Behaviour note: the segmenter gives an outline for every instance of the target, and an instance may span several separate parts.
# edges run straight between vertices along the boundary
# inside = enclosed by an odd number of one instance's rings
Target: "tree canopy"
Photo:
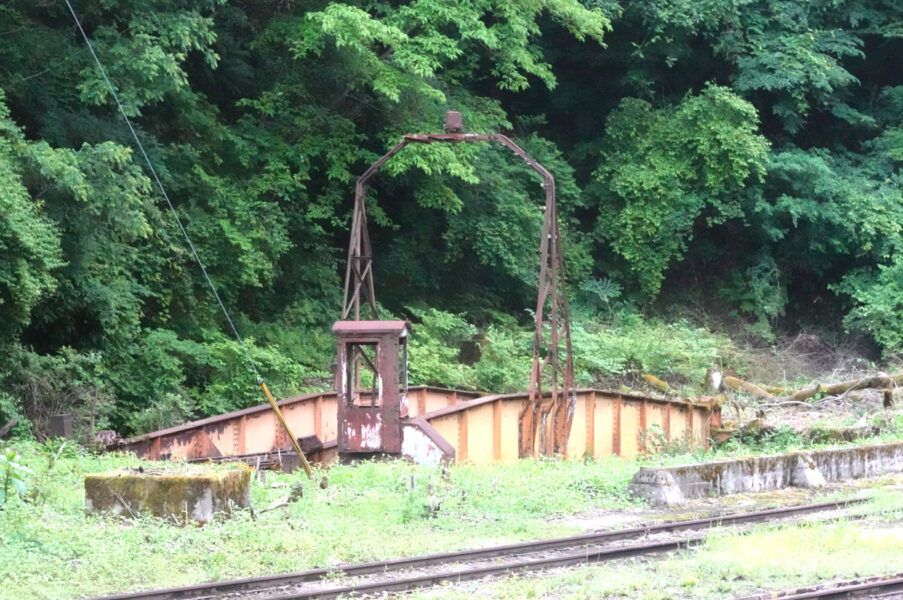
[[[333,351],[328,325],[338,315],[354,178],[406,133],[437,131],[446,110],[461,110],[468,131],[508,133],[554,173],[557,183],[571,290],[582,290],[588,312],[599,297],[638,312],[705,293],[768,335],[773,328],[841,327],[870,336],[887,356],[903,349],[903,198],[899,173],[903,154],[903,82],[895,64],[903,49],[903,4],[879,0],[647,0],[437,0],[341,2],[186,0],[73,0],[73,4],[220,294],[267,378],[284,394],[328,384]],[[0,7],[0,420],[23,414],[34,423],[60,407],[90,415],[91,424],[133,433],[258,402],[243,357],[133,144],[108,90],[63,3],[11,0]],[[542,200],[536,177],[502,149],[469,145],[415,145],[389,163],[368,194],[378,297],[388,312],[415,318],[432,315],[437,330],[462,341],[476,331],[430,310],[459,314],[484,330],[528,320],[535,293]]]

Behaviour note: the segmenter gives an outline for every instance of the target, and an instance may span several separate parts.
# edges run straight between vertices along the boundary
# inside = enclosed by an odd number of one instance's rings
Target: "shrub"
[[[2,485],[0,485],[0,506],[4,505],[10,496],[14,493],[20,496],[24,495],[26,491],[26,483],[24,477],[26,473],[31,472],[26,467],[19,462],[19,456],[16,451],[10,448],[4,448],[0,450],[0,480],[2,480]]]
[[[657,319],[646,319],[636,312],[621,311],[611,319],[590,315],[584,315],[572,321],[572,342],[574,354],[576,380],[579,385],[592,385],[624,375],[637,376],[648,372],[680,382],[702,382],[706,368],[719,363],[719,356],[733,347],[728,339],[682,320],[670,323]],[[474,337],[478,329],[467,322],[462,316],[430,309],[418,313],[421,319],[411,340],[411,382],[418,384],[435,384],[501,393],[527,389],[532,359],[532,329],[511,324],[488,327],[480,339],[481,350],[480,359],[473,365],[462,364],[459,359],[461,343]]]

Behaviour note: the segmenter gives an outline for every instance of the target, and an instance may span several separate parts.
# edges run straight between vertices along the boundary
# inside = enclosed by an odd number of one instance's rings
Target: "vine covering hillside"
[[[731,343],[685,322],[662,321],[661,306],[705,304],[738,317],[761,338],[815,326],[867,336],[886,357],[903,350],[903,85],[898,64],[903,51],[903,4],[887,0],[644,0],[418,0],[399,2],[164,0],[78,0],[73,3],[206,266],[266,378],[282,395],[329,384],[333,343],[328,326],[338,315],[354,178],[405,133],[438,131],[446,110],[459,109],[470,132],[506,131],[556,175],[574,311],[579,377],[586,381],[643,369],[687,375],[722,354]],[[128,434],[259,402],[246,364],[140,157],[64,2],[9,0],[0,4],[0,426],[17,416],[19,434],[40,428],[49,413],[75,411],[83,428],[111,427]],[[523,387],[537,272],[542,195],[536,177],[502,149],[472,146],[409,147],[375,180],[369,199],[378,298],[386,312],[418,322],[422,360],[412,372],[418,381],[497,388]],[[470,360],[458,350],[476,338],[481,355]]]

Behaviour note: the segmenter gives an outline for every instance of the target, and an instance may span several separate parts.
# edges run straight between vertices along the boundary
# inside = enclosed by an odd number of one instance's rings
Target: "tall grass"
[[[142,463],[130,455],[116,454],[93,456],[67,449],[57,458],[43,446],[19,444],[22,463],[32,470],[24,498],[11,497],[0,516],[0,600],[30,598],[65,599],[143,588],[182,584],[425,553],[575,532],[574,527],[552,517],[598,508],[624,507],[630,504],[625,490],[637,464],[617,458],[595,461],[524,460],[510,465],[439,468],[416,467],[406,462],[368,462],[355,466],[337,466],[316,475],[328,477],[327,488],[305,482],[303,498],[286,509],[259,512],[289,493],[290,486],[304,476],[271,473],[252,482],[251,495],[256,517],[248,510],[201,527],[178,527],[157,518],[121,519],[84,514],[83,475]]]

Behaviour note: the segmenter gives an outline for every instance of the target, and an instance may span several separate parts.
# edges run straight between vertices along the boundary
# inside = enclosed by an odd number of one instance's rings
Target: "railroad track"
[[[903,598],[903,572],[891,575],[870,577],[862,579],[830,583],[822,585],[760,594],[734,599],[737,600],[838,600],[855,599],[859,600],[872,599],[893,600]]]
[[[699,543],[706,537],[702,535],[674,538],[676,534],[721,526],[750,524],[790,518],[815,513],[840,510],[867,501],[862,498],[840,501],[801,505],[651,525],[619,530],[540,540],[391,560],[339,566],[289,573],[179,587],[113,595],[90,600],[203,600],[216,599],[301,600],[317,598],[323,600],[344,596],[403,591],[449,582],[469,580],[518,572],[533,571],[672,551]],[[625,543],[633,540],[643,540],[638,543]]]

